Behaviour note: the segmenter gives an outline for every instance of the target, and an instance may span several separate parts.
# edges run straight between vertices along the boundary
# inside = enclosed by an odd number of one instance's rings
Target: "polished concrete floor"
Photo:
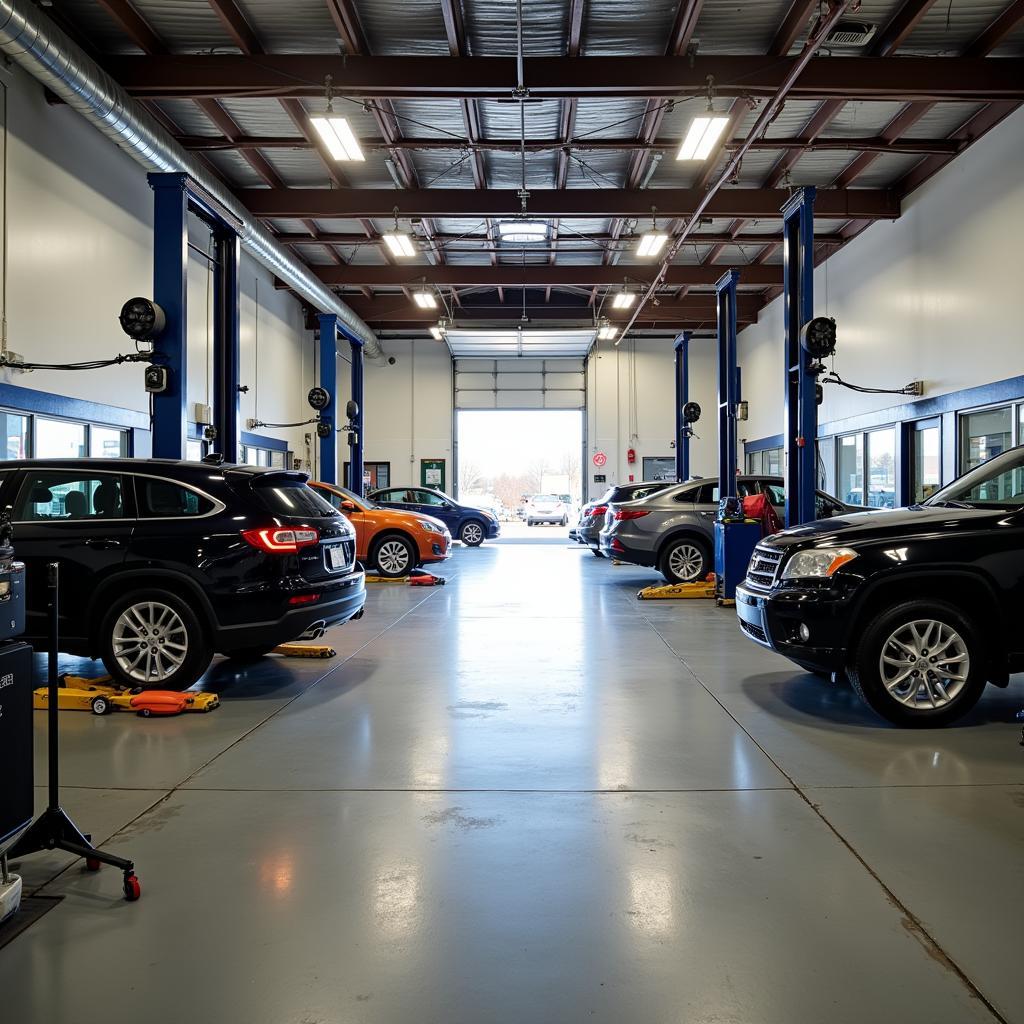
[[[28,857],[19,868],[30,887],[66,897],[58,907],[0,951],[0,1019],[29,1024],[406,1024],[567,1024],[579,1021],[692,1024],[775,1024],[1024,1021],[1020,955],[1024,900],[1024,754],[1013,715],[1024,702],[1024,686],[989,693],[966,723],[943,732],[900,732],[871,717],[848,690],[804,674],[740,637],[731,612],[706,602],[637,602],[635,591],[655,579],[644,570],[610,564],[564,542],[564,532],[519,529],[497,544],[455,552],[444,588],[373,587],[364,619],[332,631],[339,657],[330,662],[269,659],[240,671],[218,661],[202,684],[224,695],[217,713],[164,720],[67,714],[62,719],[66,808],[96,836],[137,862],[144,898],[127,905],[116,871],[89,874],[63,856]],[[38,752],[41,775],[45,748],[40,714]]]

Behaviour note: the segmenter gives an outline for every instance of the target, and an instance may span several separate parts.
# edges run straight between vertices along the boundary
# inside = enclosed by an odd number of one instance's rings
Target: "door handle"
[[[86,546],[96,550],[106,550],[120,548],[124,545],[120,540],[105,538],[103,539],[90,539],[86,541]]]
[[[717,513],[710,511],[700,511],[700,515],[705,518],[713,518]]]

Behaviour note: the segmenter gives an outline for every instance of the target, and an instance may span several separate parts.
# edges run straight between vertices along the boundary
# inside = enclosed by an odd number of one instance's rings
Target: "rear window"
[[[216,507],[210,499],[187,487],[171,481],[141,477],[136,477],[136,495],[139,506],[139,514],[141,518],[174,518],[206,515]]]
[[[299,481],[291,482],[279,480],[263,482],[256,480],[253,485],[253,493],[266,510],[275,515],[290,517],[321,517],[338,515],[338,511],[312,488]]]

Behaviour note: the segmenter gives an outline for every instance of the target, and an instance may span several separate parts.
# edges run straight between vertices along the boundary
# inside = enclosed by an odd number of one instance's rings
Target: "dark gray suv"
[[[718,511],[719,487],[716,479],[705,479],[673,485],[639,500],[609,504],[605,515],[604,526],[600,533],[600,549],[606,556],[635,564],[657,568],[670,583],[691,582],[701,580],[714,570],[714,524]],[[782,477],[740,476],[737,480],[737,494],[741,497],[765,493],[782,519],[785,499],[784,483]],[[864,507],[845,504],[822,491],[817,491],[817,519],[823,519],[855,511],[865,511]]]
[[[670,482],[658,481],[645,481],[612,486],[608,488],[600,498],[584,506],[581,510],[579,522],[575,530],[575,539],[581,544],[589,547],[596,556],[603,557],[600,547],[600,536],[609,504],[639,500],[674,485]]]

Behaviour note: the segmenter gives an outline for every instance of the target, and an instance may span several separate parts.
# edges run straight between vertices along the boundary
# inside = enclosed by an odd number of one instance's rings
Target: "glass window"
[[[778,507],[784,507],[785,503],[785,490],[784,486],[778,484],[765,482],[763,485],[763,490],[772,505]]]
[[[269,465],[274,468],[286,468],[286,452],[278,450],[271,450],[269,453]]]
[[[105,474],[78,475],[72,471],[28,473],[16,504],[15,519],[21,521],[59,521],[122,518],[124,514],[122,477]]]
[[[966,472],[1013,446],[1013,435],[1012,413],[1010,405],[1004,407],[963,414],[960,419],[961,431],[960,472]]]
[[[839,496],[846,503],[860,505],[864,504],[863,487],[863,435],[857,434],[838,438],[837,450],[837,488]]]
[[[29,421],[28,417],[6,412],[0,414],[0,428],[3,432],[2,437],[3,449],[0,453],[0,458],[7,459],[21,459],[29,457]]]
[[[189,461],[201,462],[205,455],[203,440],[191,439],[186,439],[186,460]]]
[[[35,420],[35,435],[34,458],[77,458],[84,457],[86,453],[86,425],[67,421],[55,420],[37,416]]]
[[[121,458],[127,456],[127,431],[101,426],[91,426],[89,432],[89,438],[90,456],[94,458]]]
[[[868,473],[868,491],[866,504],[873,507],[896,508],[896,480],[895,469],[896,447],[896,432],[894,427],[867,432]]]
[[[690,488],[676,495],[674,500],[681,503],[696,503],[701,489],[697,487],[695,488]]]
[[[941,477],[940,454],[940,427],[936,425],[916,426],[913,432],[911,494],[911,503],[918,503],[929,497],[939,488]]]
[[[947,504],[954,507],[988,505],[1012,509],[1020,508],[1024,503],[1024,451],[1019,449],[1004,453],[1001,457],[980,466],[964,477],[943,488],[929,499],[929,504],[940,505]]]
[[[719,487],[717,482],[702,485],[697,493],[696,504],[717,504],[719,500]]]
[[[763,453],[764,457],[763,470],[767,475],[781,475],[782,471],[782,448],[772,448]]]
[[[447,504],[446,500],[441,496],[428,491],[414,491],[411,500],[416,503],[429,505],[437,507],[442,507]],[[539,500],[546,496],[536,496],[534,500]]]
[[[213,510],[215,506],[211,500],[188,488],[174,482],[143,477],[136,477],[136,494],[139,506],[139,515],[144,518],[173,518],[203,515]]]
[[[271,474],[272,482],[262,482],[257,479],[253,484],[253,491],[260,499],[265,508],[272,514],[295,517],[308,516],[322,517],[328,515],[333,516],[337,514],[332,505],[315,490],[298,479],[281,481],[277,474]]]

